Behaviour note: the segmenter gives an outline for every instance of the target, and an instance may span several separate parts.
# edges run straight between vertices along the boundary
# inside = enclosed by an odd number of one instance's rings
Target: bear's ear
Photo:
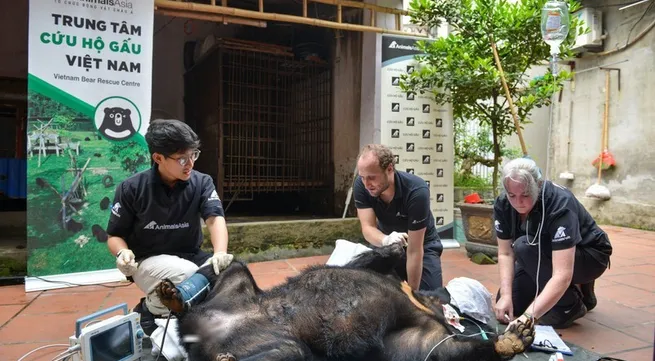
[[[112,109],[107,107],[104,109],[105,114],[108,114],[112,112]]]
[[[131,114],[131,110],[126,108],[125,110],[124,108],[125,115],[129,116]]]

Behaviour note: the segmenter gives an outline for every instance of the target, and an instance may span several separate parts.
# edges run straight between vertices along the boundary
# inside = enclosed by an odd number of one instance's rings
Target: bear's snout
[[[121,126],[122,124],[122,114],[118,113],[116,113],[114,118],[116,126]]]

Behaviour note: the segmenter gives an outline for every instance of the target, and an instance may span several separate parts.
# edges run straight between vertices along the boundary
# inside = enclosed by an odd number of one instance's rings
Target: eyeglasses
[[[176,160],[180,165],[181,166],[185,166],[190,160],[194,162],[198,159],[201,152],[200,150],[194,150],[191,154],[191,155],[184,156],[177,158],[168,157],[168,158]]]

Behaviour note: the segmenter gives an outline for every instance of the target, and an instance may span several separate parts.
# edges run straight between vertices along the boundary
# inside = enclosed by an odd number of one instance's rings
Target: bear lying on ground
[[[404,253],[403,245],[390,245],[363,253],[343,267],[321,265],[308,268],[284,283],[267,291],[260,290],[245,264],[235,261],[218,275],[214,275],[210,265],[198,270],[210,279],[211,291],[201,303],[187,309],[180,299],[179,292],[170,281],[164,280],[156,290],[163,303],[178,317],[178,332],[191,361],[258,360],[319,360],[323,361],[340,360],[387,360],[391,361],[428,360],[504,360],[522,352],[533,342],[534,330],[532,322],[509,328],[504,334],[488,340],[455,336],[444,319],[441,303],[435,295],[425,292],[412,292],[407,285],[394,275],[392,269]]]

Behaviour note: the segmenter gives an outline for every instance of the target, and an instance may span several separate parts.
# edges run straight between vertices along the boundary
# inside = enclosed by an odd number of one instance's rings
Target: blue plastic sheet
[[[26,199],[26,190],[27,176],[26,172],[27,168],[27,161],[24,159],[4,158],[0,158],[0,193],[4,194],[4,197]]]

